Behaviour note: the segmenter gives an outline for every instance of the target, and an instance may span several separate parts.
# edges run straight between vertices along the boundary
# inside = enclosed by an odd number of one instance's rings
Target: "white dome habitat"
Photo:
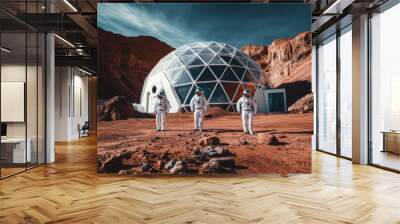
[[[246,88],[251,89],[255,99],[258,104],[264,104],[263,86],[259,83],[263,72],[259,65],[248,56],[230,45],[217,42],[195,42],[178,48],[160,60],[158,64],[154,67],[145,80],[141,96],[140,106],[144,112],[153,112],[155,99],[158,92],[164,91],[171,105],[171,112],[177,112],[181,110],[190,111],[189,103],[195,92],[196,88],[201,87],[204,91],[205,97],[208,99],[210,106],[217,106],[229,111],[235,111],[237,101],[242,95],[243,90]]]

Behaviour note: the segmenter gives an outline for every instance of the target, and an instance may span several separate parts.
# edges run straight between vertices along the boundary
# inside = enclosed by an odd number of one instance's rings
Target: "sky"
[[[98,5],[98,27],[111,32],[120,34],[128,37],[135,36],[152,36],[176,48],[185,44],[198,41],[216,41],[230,44],[238,48],[248,44],[268,45],[275,39],[292,37],[301,32],[310,31],[311,23],[311,9],[309,5],[301,4],[268,4],[256,3],[248,4],[244,3],[240,4],[188,4],[176,3],[172,4],[160,3],[145,3],[141,4],[133,3],[102,3]]]

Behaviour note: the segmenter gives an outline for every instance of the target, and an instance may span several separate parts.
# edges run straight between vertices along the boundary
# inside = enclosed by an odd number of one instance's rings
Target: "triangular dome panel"
[[[217,84],[217,86],[214,91],[209,101],[211,103],[229,103],[229,100],[224,91],[221,85],[219,84]]]

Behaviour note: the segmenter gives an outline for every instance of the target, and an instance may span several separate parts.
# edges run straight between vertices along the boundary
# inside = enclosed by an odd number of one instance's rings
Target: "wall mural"
[[[313,129],[313,95],[311,91],[311,10],[308,4],[210,4],[100,3],[98,7],[98,71],[98,143],[97,160],[99,173],[115,173],[129,175],[209,175],[220,174],[239,175],[261,173],[311,173],[311,137]]]

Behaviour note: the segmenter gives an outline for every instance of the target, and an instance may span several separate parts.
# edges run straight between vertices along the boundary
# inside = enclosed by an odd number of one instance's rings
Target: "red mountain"
[[[175,49],[154,37],[147,36],[127,37],[100,29],[98,31],[98,44],[99,48],[98,57],[98,69],[99,73],[98,78],[98,93],[100,99],[107,99],[116,96],[127,96],[131,102],[139,102],[143,84],[145,79],[151,70],[159,61],[162,58]]]
[[[310,31],[297,34],[294,38],[280,39],[274,41],[269,45],[246,45],[241,50],[260,64],[265,73],[262,78],[262,82],[272,88],[286,88],[287,101],[288,107],[311,92],[311,76],[312,72],[311,61],[312,48],[311,41],[312,39]]]

